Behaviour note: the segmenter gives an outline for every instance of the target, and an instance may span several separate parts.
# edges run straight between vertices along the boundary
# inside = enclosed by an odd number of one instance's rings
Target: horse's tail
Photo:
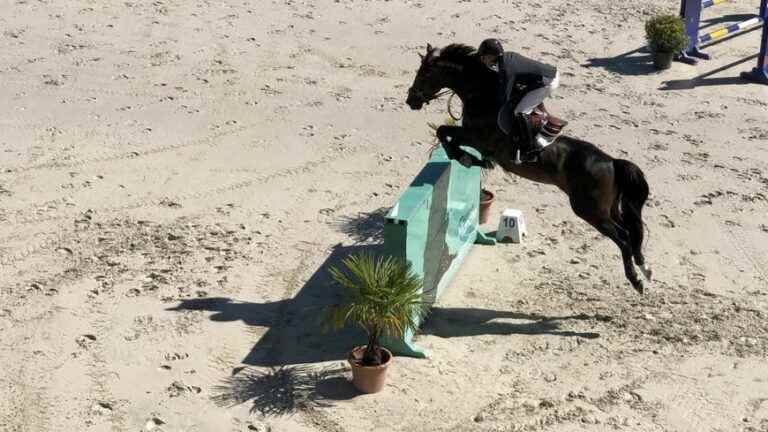
[[[650,268],[645,264],[642,250],[645,231],[647,227],[642,220],[642,210],[649,195],[649,187],[644,174],[640,168],[629,160],[615,159],[613,163],[615,175],[615,181],[617,185],[621,202],[621,214],[625,227],[629,230],[631,244],[636,264],[640,266],[647,277],[650,277]]]
[[[631,161],[616,158],[613,162],[616,182],[619,188],[619,191],[622,197],[622,205],[629,204],[627,210],[640,216],[642,209],[649,195],[649,187],[644,174],[640,168]]]

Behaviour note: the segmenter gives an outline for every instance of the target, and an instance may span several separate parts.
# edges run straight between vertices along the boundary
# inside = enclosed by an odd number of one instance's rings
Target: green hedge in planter
[[[682,51],[688,44],[689,40],[685,32],[685,28],[683,19],[677,16],[668,14],[655,16],[646,22],[645,26],[646,36],[650,49],[654,52],[661,53],[661,52],[672,53]]]

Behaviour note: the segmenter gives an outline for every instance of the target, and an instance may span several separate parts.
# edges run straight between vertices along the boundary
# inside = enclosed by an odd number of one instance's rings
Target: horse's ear
[[[433,48],[430,43],[427,43],[427,51],[428,53],[433,50]]]
[[[423,62],[423,61],[425,57],[425,55],[420,53],[418,53],[418,55],[420,58],[422,62]]]

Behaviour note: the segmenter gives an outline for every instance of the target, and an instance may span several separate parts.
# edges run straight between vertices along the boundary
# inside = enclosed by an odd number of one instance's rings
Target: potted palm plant
[[[366,345],[353,348],[348,358],[353,374],[353,383],[358,390],[365,393],[374,393],[380,391],[385,383],[387,370],[393,359],[392,353],[380,345],[380,339],[384,336],[400,339],[408,329],[415,330],[428,311],[427,306],[422,299],[422,280],[412,270],[410,265],[404,260],[389,256],[375,257],[371,254],[363,253],[350,256],[342,261],[345,267],[344,271],[334,266],[330,270],[331,276],[348,294],[345,302],[329,307],[326,317],[327,328],[341,329],[346,323],[350,322],[362,328],[367,334],[368,340]]]
[[[650,49],[653,55],[654,66],[658,69],[668,69],[676,53],[679,53],[687,47],[689,40],[686,34],[684,22],[682,18],[674,15],[666,14],[662,14],[653,17],[645,23],[646,38]]]

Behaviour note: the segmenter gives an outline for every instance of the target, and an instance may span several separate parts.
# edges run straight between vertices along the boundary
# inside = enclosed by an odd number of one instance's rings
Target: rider
[[[540,149],[554,141],[566,122],[548,114],[542,102],[559,86],[559,73],[554,66],[541,63],[514,52],[504,52],[501,42],[497,39],[486,39],[479,45],[478,54],[488,67],[498,72],[500,83],[502,107],[498,116],[498,126],[509,136],[512,143],[518,145],[518,152],[515,163],[521,163],[520,154],[521,152],[525,162],[534,162]],[[531,116],[534,111],[545,119],[545,123],[536,137],[532,136]]]

